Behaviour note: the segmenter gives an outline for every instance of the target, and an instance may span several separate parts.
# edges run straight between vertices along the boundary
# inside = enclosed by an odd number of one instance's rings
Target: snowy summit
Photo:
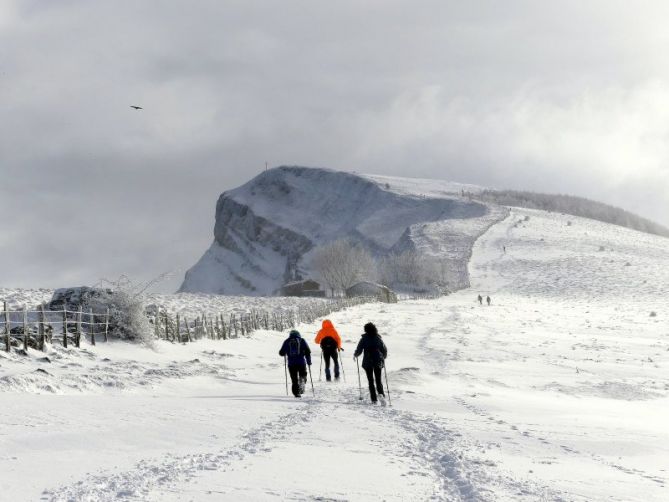
[[[345,239],[364,249],[377,259],[410,251],[420,259],[437,265],[442,286],[451,291],[469,286],[467,266],[474,242],[492,225],[507,216],[509,207],[516,206],[549,210],[597,219],[653,233],[669,234],[667,230],[624,211],[580,198],[516,192],[486,190],[480,187],[436,180],[353,174],[318,168],[283,166],[263,172],[242,186],[223,193],[217,201],[213,244],[187,273],[180,292],[224,294],[271,295],[286,284],[318,275],[311,265],[313,254],[319,247],[338,239]]]

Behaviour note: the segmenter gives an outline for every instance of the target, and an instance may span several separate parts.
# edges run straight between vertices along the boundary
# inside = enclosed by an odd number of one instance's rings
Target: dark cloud
[[[240,184],[262,170],[265,162],[325,166],[346,170],[448,179],[490,186],[576,194],[618,205],[668,225],[669,63],[665,55],[669,34],[663,25],[669,10],[665,2],[566,2],[430,1],[306,2],[204,1],[32,2],[6,0],[0,6],[0,210],[4,220],[0,237],[0,286],[54,286],[93,282],[125,273],[142,280],[191,266],[211,241],[214,205],[219,192]],[[178,277],[163,288],[175,287]]]

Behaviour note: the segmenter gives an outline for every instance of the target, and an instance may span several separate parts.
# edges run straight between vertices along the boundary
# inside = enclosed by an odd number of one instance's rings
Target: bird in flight
[[[136,110],[142,110],[143,108],[139,106],[134,105],[130,105],[130,107]]]

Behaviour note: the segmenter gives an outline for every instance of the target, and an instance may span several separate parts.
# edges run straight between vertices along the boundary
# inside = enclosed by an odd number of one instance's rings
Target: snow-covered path
[[[55,351],[50,363],[0,358],[0,383],[4,405],[0,411],[0,499],[14,500],[319,500],[668,500],[669,432],[665,426],[669,401],[669,314],[659,293],[668,287],[669,241],[580,219],[515,210],[508,219],[493,227],[477,244],[471,263],[472,288],[439,300],[366,305],[331,316],[344,339],[346,383],[319,382],[317,357],[313,366],[316,395],[297,400],[285,396],[283,362],[277,353],[283,334],[262,331],[247,339],[174,346],[163,342],[156,352],[117,344],[99,345],[83,353]],[[363,324],[369,320],[375,321],[389,346],[388,373],[393,407],[374,406],[358,399],[357,373],[351,356]],[[475,299],[479,292],[492,295],[492,307],[480,306]],[[300,326],[310,343],[318,326]],[[544,243],[554,239],[564,244],[548,248]],[[38,364],[49,373],[34,371]]]

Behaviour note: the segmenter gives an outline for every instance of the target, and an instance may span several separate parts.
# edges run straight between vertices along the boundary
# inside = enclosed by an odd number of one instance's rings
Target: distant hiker
[[[506,248],[507,247],[503,246],[503,253],[506,253]]]
[[[480,304],[481,306],[482,304],[483,298],[479,293],[478,297],[478,301]]]
[[[492,305],[491,304],[491,300],[490,296],[486,296],[486,301],[488,306]]]
[[[322,329],[316,334],[315,343],[319,344],[322,350],[322,354],[325,361],[325,373],[327,381],[331,381],[330,363],[330,359],[332,359],[334,366],[334,376],[335,380],[338,380],[340,375],[340,369],[338,355],[338,351],[343,349],[341,346],[341,338],[330,320],[324,320],[322,323]]]
[[[354,358],[358,357],[364,352],[362,366],[366,373],[369,385],[371,401],[377,403],[377,391],[379,396],[385,397],[382,379],[382,370],[384,366],[384,362],[387,357],[387,349],[374,324],[370,322],[364,325],[364,333],[361,338],[354,354]]]
[[[300,397],[304,393],[304,389],[307,381],[307,365],[311,366],[311,351],[306,341],[301,336],[297,330],[291,330],[288,337],[284,342],[279,352],[279,356],[286,357],[292,385],[292,392],[295,397]]]

